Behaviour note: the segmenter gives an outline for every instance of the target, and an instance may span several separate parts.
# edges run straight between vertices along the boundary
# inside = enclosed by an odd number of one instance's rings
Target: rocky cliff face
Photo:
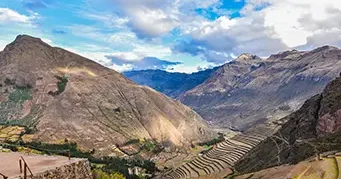
[[[236,167],[237,171],[246,172],[246,173],[256,171],[273,166],[289,163],[296,163],[309,157],[323,152],[341,149],[341,129],[339,124],[341,120],[339,112],[341,109],[341,77],[338,78],[329,83],[322,93],[313,97],[306,101],[302,107],[297,111],[284,118],[277,122],[282,124],[280,130],[271,137],[260,143],[257,147],[252,150],[241,160],[237,163]]]
[[[309,52],[292,51],[288,51],[273,55],[266,59],[262,59],[256,56],[249,54],[243,54],[233,61],[224,65],[215,72],[211,77],[201,84],[186,93],[180,98],[182,102],[190,106],[196,111],[205,119],[217,125],[245,129],[268,120],[275,120],[283,117],[298,109],[304,101],[317,93],[321,92],[325,85],[338,75],[341,70],[341,50],[336,47],[325,46]]]
[[[145,85],[150,87],[165,94],[170,97],[177,98],[182,95],[187,91],[193,88],[202,83],[211,76],[211,75],[219,67],[215,67],[215,68],[202,71],[195,73],[190,74],[180,73],[172,73],[160,70],[148,70],[136,71],[124,72],[123,74],[128,78],[140,85]]]
[[[337,77],[337,79],[331,82],[322,93],[323,99],[322,97],[321,104],[322,104],[318,114],[319,118],[317,126],[317,132],[319,135],[323,135],[336,132],[341,130],[341,91],[340,93],[341,87],[341,79]]]
[[[53,143],[67,140],[77,142],[83,149],[93,149],[102,154],[112,154],[115,144],[122,144],[132,139],[148,139],[178,147],[186,147],[192,142],[207,140],[211,134],[201,117],[189,108],[148,87],[138,85],[113,70],[104,67],[90,60],[60,48],[52,47],[37,38],[22,35],[17,37],[15,41],[7,46],[0,54],[0,122],[5,123],[20,124],[36,128],[38,132],[34,134],[33,140]]]

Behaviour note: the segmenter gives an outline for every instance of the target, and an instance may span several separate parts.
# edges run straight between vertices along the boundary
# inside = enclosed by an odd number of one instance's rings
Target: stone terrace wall
[[[71,164],[58,167],[54,169],[48,170],[41,173],[35,174],[34,173],[34,177],[31,179],[93,179],[93,178],[89,162],[88,160],[81,160]]]

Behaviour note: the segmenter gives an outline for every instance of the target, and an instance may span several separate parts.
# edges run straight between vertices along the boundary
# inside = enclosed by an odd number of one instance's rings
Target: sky
[[[171,72],[182,72],[189,73],[223,64],[232,60],[242,53],[250,53],[263,57],[279,52],[293,49],[304,50],[309,50],[325,45],[341,46],[341,0],[335,0],[71,0],[0,0],[0,51],[19,34],[26,34],[41,38],[44,42],[72,51],[120,72],[132,70],[159,69]]]

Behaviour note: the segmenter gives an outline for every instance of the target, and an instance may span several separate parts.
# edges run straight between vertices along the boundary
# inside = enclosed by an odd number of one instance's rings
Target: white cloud
[[[107,12],[98,12],[80,11],[77,13],[81,16],[80,17],[98,21],[104,24],[106,27],[111,28],[115,28],[124,29],[125,27],[125,26],[129,20],[127,17],[122,17],[122,18],[115,14]]]
[[[129,19],[128,25],[139,37],[144,38],[153,38],[158,36],[163,35],[171,30],[176,27],[179,23],[176,14],[173,10],[174,4],[172,1],[146,0],[148,1],[138,0],[134,0],[134,2],[122,0],[114,0],[115,4],[121,7],[121,8],[125,14]]]
[[[150,37],[155,37],[163,35],[167,33],[180,24],[176,17],[169,16],[167,13],[160,9],[155,9],[157,10],[146,8],[148,7],[143,7],[141,8],[129,10],[131,19],[129,23],[129,25],[132,29],[137,35],[143,38],[145,37],[149,38]]]
[[[166,34],[175,28],[184,26],[184,24],[192,24],[195,19],[198,20],[197,15],[194,10],[198,8],[207,8],[216,6],[220,5],[220,0],[162,0],[164,1],[156,0],[134,0],[130,1],[122,0],[112,0],[113,3],[121,9],[129,20],[128,25],[134,33],[136,33],[139,38],[155,38]]]
[[[79,54],[92,60],[102,65],[120,72],[134,69],[138,68],[133,65],[136,64],[143,64],[146,66],[151,64],[148,64],[152,56],[155,59],[166,60],[170,56],[172,52],[171,52],[170,48],[159,45],[143,44],[135,43],[133,51],[115,51],[109,48],[101,46],[90,44],[85,44],[77,46],[69,47],[63,47],[66,49],[74,53]],[[138,63],[143,61],[141,60],[145,60],[145,63]],[[111,60],[115,57],[115,61]],[[120,62],[116,64],[115,62]],[[168,63],[173,63],[172,61]]]
[[[201,69],[213,68],[211,67],[215,64],[211,63],[208,63],[204,61],[201,61],[201,62],[194,64],[184,64],[172,65],[167,67],[166,71],[170,72],[174,72],[189,73],[197,72]]]
[[[45,38],[41,38],[42,41],[50,45],[53,45],[53,41],[51,39]]]
[[[110,37],[110,34],[100,33],[101,29],[91,26],[79,24],[76,24],[65,27],[73,34],[73,35],[89,39],[97,41],[106,42],[107,42]]]
[[[1,51],[5,48],[8,43],[8,42],[1,40],[0,41],[0,51]]]
[[[30,16],[23,15],[19,13],[18,12],[8,8],[0,8],[0,24],[10,24],[14,25],[11,23],[26,24],[33,24],[33,21],[39,17],[40,16],[36,13],[34,13],[32,12]]]
[[[303,45],[308,45],[308,39],[314,38],[314,36],[319,36],[324,33],[324,34],[328,35],[330,31],[337,31],[341,29],[341,22],[340,18],[341,12],[341,1],[333,0],[326,0],[322,1],[318,0],[302,0],[298,1],[294,0],[286,0],[282,1],[276,0],[278,1],[273,2],[271,6],[263,10],[265,22],[265,26],[274,28],[274,30],[286,45],[290,47],[295,47]],[[318,45],[324,45],[325,41],[323,42]],[[333,41],[328,41],[331,43]]]
[[[141,45],[135,45],[135,47],[132,51],[128,51],[112,52],[110,56],[113,56],[123,60],[130,61],[138,61],[144,58],[145,57],[156,57],[162,59],[164,59],[170,56],[171,54],[172,53],[170,48],[159,45],[139,44]]]
[[[115,70],[119,72],[129,71],[133,70],[133,65],[129,64],[119,65],[113,64],[109,66],[108,67]]]
[[[314,48],[325,44],[340,45],[341,19],[341,1],[333,0],[271,0],[246,0],[246,5],[240,12],[243,16],[231,19],[225,15],[213,21],[203,21],[199,24],[195,24],[191,26],[182,28],[185,33],[189,34],[192,39],[192,41],[184,43],[196,47],[188,47],[184,48],[184,44],[175,46],[175,52],[185,52],[194,55],[204,56],[209,61],[219,63],[241,53],[248,52],[256,54],[260,56],[265,56],[292,48]]]

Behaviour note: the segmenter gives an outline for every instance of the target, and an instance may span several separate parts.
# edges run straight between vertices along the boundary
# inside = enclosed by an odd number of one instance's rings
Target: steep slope
[[[299,108],[305,100],[317,93],[321,92],[325,85],[338,75],[341,70],[341,50],[334,47],[325,46],[309,52],[288,51],[273,55],[266,59],[262,59],[256,56],[249,54],[243,54],[230,63],[224,65],[220,68],[208,79],[200,85],[187,92],[180,98],[183,103],[189,105],[205,119],[217,125],[243,129],[247,129],[256,124],[269,120],[279,119]]]
[[[165,94],[170,97],[176,98],[182,95],[187,91],[202,83],[211,76],[211,74],[219,67],[215,67],[215,68],[202,71],[195,73],[190,74],[182,73],[172,73],[160,70],[148,70],[134,71],[124,72],[123,75],[140,85],[145,85],[150,87]]]
[[[148,87],[137,85],[115,71],[104,67],[90,60],[62,49],[50,46],[39,39],[24,35],[20,35],[0,53],[0,122],[4,123],[21,124],[36,128],[33,140],[53,143],[67,140],[77,142],[83,149],[95,149],[102,154],[111,154],[116,144],[120,145],[132,139],[150,139],[161,143],[166,147],[176,146],[181,147],[187,147],[192,142],[207,140],[211,134],[206,125],[198,115],[188,107]]]
[[[280,120],[283,125],[273,136],[268,138],[253,149],[241,160],[236,165],[237,171],[245,173],[246,172],[252,172],[277,165],[289,163],[296,163],[309,157],[326,151],[341,150],[341,118],[340,114],[341,108],[341,76],[328,84],[322,93],[307,100],[299,110]]]
[[[168,178],[172,179],[179,178],[193,178],[201,176],[207,176],[207,178],[219,178],[214,176],[219,174],[232,175],[234,176],[240,174],[254,172],[270,167],[286,164],[295,164],[304,160],[310,157],[314,157],[318,153],[320,157],[333,156],[337,151],[341,151],[341,131],[340,124],[341,118],[338,113],[341,109],[341,76],[328,84],[322,94],[314,96],[307,100],[301,108],[295,112],[279,120],[265,123],[253,127],[244,132],[231,137],[216,145],[210,150],[188,162],[184,162],[181,166],[172,169],[164,173],[161,178]],[[253,175],[259,176],[264,174],[270,178],[273,176],[267,174],[272,170],[267,170]],[[281,175],[282,179],[289,171],[284,167],[283,173],[280,166]],[[317,165],[317,173],[325,168],[319,168],[319,164]],[[253,174],[249,174],[244,178],[252,178]]]

